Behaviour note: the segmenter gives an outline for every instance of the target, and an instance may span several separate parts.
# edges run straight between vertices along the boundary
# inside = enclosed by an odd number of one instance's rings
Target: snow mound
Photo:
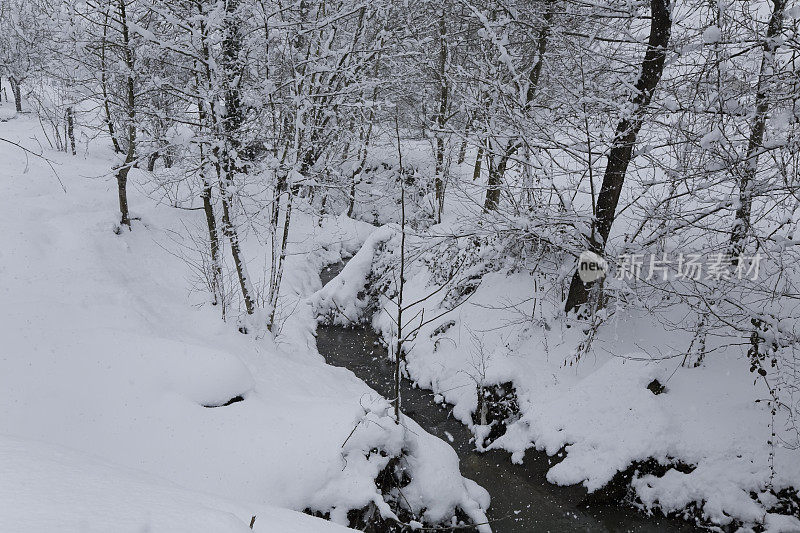
[[[329,480],[313,499],[310,506],[312,510],[328,511],[333,522],[348,524],[348,510],[361,509],[371,504],[377,508],[382,518],[401,521],[402,517],[395,513],[387,498],[392,499],[394,504],[429,524],[442,524],[452,519],[454,510],[459,509],[477,524],[481,533],[490,531],[484,509],[489,507],[489,493],[475,483],[460,476],[457,456],[452,448],[441,440],[427,433],[411,419],[404,417],[398,425],[391,414],[391,404],[386,400],[376,395],[362,398],[362,410],[354,419],[354,429],[342,446],[340,464],[331,465]],[[393,470],[387,473],[404,479],[399,486],[383,487],[384,495],[373,480],[379,479],[386,470]]]

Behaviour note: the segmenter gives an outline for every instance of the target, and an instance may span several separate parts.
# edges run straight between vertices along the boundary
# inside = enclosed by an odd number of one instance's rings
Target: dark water
[[[553,460],[544,453],[529,450],[522,465],[512,464],[508,453],[497,451],[478,453],[474,451],[470,431],[462,424],[450,416],[450,407],[442,407],[435,403],[431,392],[412,387],[408,381],[404,381],[402,389],[403,412],[429,432],[449,442],[459,455],[462,474],[478,483],[490,492],[492,500],[489,512],[493,530],[498,533],[533,532],[688,532],[699,530],[679,520],[648,516],[614,503],[587,503],[586,492],[581,486],[561,487],[547,483],[545,476]],[[392,397],[392,368],[387,362],[387,351],[381,344],[378,335],[366,328],[347,328],[336,326],[319,326],[317,332],[317,348],[330,365],[345,367],[385,397]],[[324,284],[334,277],[342,265],[327,268],[320,275]]]

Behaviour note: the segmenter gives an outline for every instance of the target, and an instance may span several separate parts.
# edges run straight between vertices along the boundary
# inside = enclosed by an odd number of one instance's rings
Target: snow
[[[107,174],[114,154],[95,148],[76,158],[51,152],[58,178],[44,162],[3,143],[0,147],[0,221],[5,237],[0,253],[0,333],[4,340],[0,364],[0,531],[248,531],[251,516],[256,516],[255,531],[342,531],[341,527],[297,512],[307,508],[328,513],[334,523],[347,524],[347,511],[373,503],[384,517],[395,517],[375,486],[374,477],[401,453],[412,480],[402,493],[412,510],[432,522],[446,520],[457,506],[477,522],[484,522],[489,493],[458,473],[458,458],[450,446],[405,417],[395,424],[389,404],[347,370],[326,366],[317,352],[313,330],[318,319],[345,325],[367,321],[390,342],[395,336],[391,302],[365,290],[397,256],[399,228],[394,223],[379,227],[340,216],[314,217],[299,210],[293,226],[279,315],[279,336],[238,334],[235,317],[225,323],[197,290],[175,245],[186,228],[202,225],[200,213],[158,206],[144,195],[143,175],[131,171],[130,202],[137,217],[133,231],[116,235],[116,184]],[[559,457],[546,476],[549,482],[599,488],[634,462],[654,458],[665,466],[683,462],[691,472],[668,469],[664,476],[637,474],[631,483],[643,508],[650,512],[681,512],[694,503],[707,521],[723,526],[737,520],[773,531],[800,531],[799,519],[770,512],[774,497],[767,490],[800,486],[799,450],[775,447],[776,475],[770,480],[769,418],[761,384],[754,385],[742,349],[729,339],[718,340],[717,353],[697,369],[679,365],[686,343],[643,314],[621,309],[599,328],[591,353],[574,362],[584,325],[569,323],[531,288],[545,285],[535,272],[503,267],[489,272],[467,269],[452,285],[477,281],[465,303],[421,328],[408,347],[406,371],[418,385],[433,390],[478,437],[489,432],[471,421],[477,405],[476,386],[514,382],[522,413],[489,448],[505,449],[518,462],[531,447]],[[416,260],[408,265],[405,301],[421,300],[437,287],[427,266]],[[446,289],[410,309],[410,324],[448,309],[452,302]],[[407,244],[430,264],[447,259],[438,252],[439,242],[415,228]],[[3,136],[33,147],[34,119],[15,116]],[[254,278],[264,274],[264,245],[245,233],[245,248]],[[323,266],[353,257],[339,275],[322,288],[317,274]],[[434,230],[438,236],[457,233],[457,207]],[[715,129],[700,140],[706,150],[723,138]],[[646,387],[655,378],[667,388],[657,396]],[[218,407],[237,395],[245,399],[226,407]],[[392,218],[376,211],[375,220]]]
[[[707,44],[712,44],[720,42],[721,38],[721,31],[719,27],[712,25],[705,29],[702,35],[703,42]]]
[[[9,531],[49,533],[55,531],[67,533],[117,532],[192,533],[203,531],[218,533],[270,532],[297,533],[343,532],[352,530],[294,511],[240,502],[187,489],[141,471],[120,467],[94,457],[56,446],[5,436],[0,436],[0,499],[3,503],[0,515],[0,530]],[[253,530],[249,528],[251,513],[256,517]]]
[[[143,177],[136,169],[130,174],[129,199],[135,218],[132,231],[113,232],[117,216],[116,183],[108,174],[113,156],[110,149],[93,147],[78,158],[47,151],[67,192],[60,187],[48,164],[5,143],[0,146],[0,225],[5,231],[0,257],[0,335],[4,340],[0,359],[0,456],[0,525],[2,531],[247,531],[250,517],[257,515],[255,530],[289,532],[343,530],[295,511],[341,509],[379,498],[373,478],[379,463],[342,465],[343,453],[363,457],[374,447],[395,451],[407,447],[414,481],[407,495],[434,520],[448,515],[456,504],[482,523],[488,495],[458,473],[458,460],[453,449],[409,421],[398,427],[387,415],[377,422],[387,430],[356,431],[344,451],[341,445],[363,414],[364,400],[377,395],[348,371],[325,365],[314,344],[315,320],[304,298],[319,287],[319,268],[356,252],[372,227],[343,217],[316,218],[300,213],[292,234],[280,313],[279,338],[237,333],[235,316],[226,324],[204,294],[192,290],[193,280],[176,244],[187,227],[201,227],[202,212],[171,209],[144,196]],[[18,116],[5,123],[4,137],[35,148],[35,118]],[[268,254],[252,236],[245,243],[252,272],[264,271],[258,260]],[[245,399],[225,407],[218,407],[237,395]]]
[[[722,132],[718,129],[714,129],[703,136],[700,140],[700,145],[703,149],[708,150],[712,148],[717,143],[722,139]]]
[[[312,504],[316,508],[334,508],[330,517],[334,522],[345,523],[348,508],[361,508],[371,502],[377,506],[383,517],[397,518],[385,502],[376,495],[371,481],[386,467],[392,457],[405,452],[404,466],[411,474],[411,482],[403,488],[403,499],[417,515],[422,514],[430,523],[439,523],[450,518],[452,509],[458,505],[475,523],[486,523],[486,518],[482,511],[490,505],[488,492],[471,481],[461,478],[458,472],[458,458],[452,449],[442,440],[429,435],[412,420],[405,418],[403,424],[395,424],[390,415],[391,405],[383,398],[368,397],[361,400],[365,411],[355,422],[355,430],[346,440],[342,448],[342,464],[335,466],[325,487],[318,492]],[[481,533],[490,532],[486,524],[477,527]],[[385,452],[365,454],[363,450],[376,450]],[[354,482],[352,478],[353,471],[361,473]],[[454,491],[452,487],[460,487],[463,491]],[[417,437],[409,440],[409,434]]]
[[[347,325],[359,322],[363,317],[364,312],[369,304],[368,298],[359,296],[365,286],[367,278],[372,270],[373,262],[376,261],[380,246],[384,245],[397,235],[391,226],[383,226],[378,230],[373,232],[366,240],[355,256],[351,258],[339,274],[319,291],[313,294],[309,300],[314,309],[315,315],[331,315],[333,324]]]

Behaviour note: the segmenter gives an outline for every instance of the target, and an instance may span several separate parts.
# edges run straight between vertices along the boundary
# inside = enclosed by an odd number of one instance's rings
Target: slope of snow
[[[318,268],[358,249],[369,228],[341,218],[319,222],[300,213],[292,236],[292,254],[283,286],[281,334],[276,343],[265,336],[238,334],[234,318],[225,323],[203,294],[191,292],[190,270],[178,253],[176,240],[185,227],[200,226],[203,213],[158,206],[143,196],[144,176],[132,170],[128,196],[135,220],[133,231],[112,232],[118,217],[116,183],[110,176],[111,150],[94,147],[76,157],[49,152],[57,177],[46,162],[0,142],[0,226],[3,230],[0,251],[0,428],[14,440],[3,442],[7,473],[0,519],[21,521],[17,512],[39,499],[36,522],[22,522],[35,531],[51,523],[68,530],[81,520],[102,530],[116,515],[132,527],[151,516],[153,531],[170,531],[184,519],[187,531],[239,531],[245,520],[267,506],[301,510],[311,505],[368,504],[377,494],[370,469],[345,468],[342,444],[364,415],[363,404],[375,394],[347,370],[329,367],[316,352],[313,335],[315,322],[302,297],[319,287]],[[443,483],[418,489],[420,507],[447,514],[433,503],[461,504],[482,522],[486,494],[459,476],[455,451],[413,425],[414,432],[356,430],[351,440],[354,455],[375,448],[414,447],[421,476],[437,476]],[[104,491],[93,480],[110,476],[109,467],[156,476],[192,492],[165,489],[164,501],[147,495],[151,477],[119,474],[126,479],[114,490]],[[3,137],[35,149],[37,128],[34,118],[19,116],[5,123]],[[82,459],[72,456],[49,462],[36,459],[49,453],[26,443],[35,441],[95,457],[113,466],[91,464],[83,476]],[[66,514],[57,496],[73,484],[76,488],[69,500],[92,499],[101,492],[106,499]],[[31,463],[41,464],[26,493],[16,493],[12,489]],[[219,500],[196,497],[200,492],[237,502],[236,520]],[[264,251],[252,237],[245,245],[255,265]],[[289,524],[299,520],[295,514],[270,512],[273,519]],[[203,405],[220,405],[238,395],[245,400],[225,407],[207,408]],[[322,498],[335,478],[341,491]],[[114,509],[99,517],[103,501]],[[184,515],[197,509],[196,520]],[[434,462],[439,470],[424,472]],[[276,526],[270,531],[295,531]]]

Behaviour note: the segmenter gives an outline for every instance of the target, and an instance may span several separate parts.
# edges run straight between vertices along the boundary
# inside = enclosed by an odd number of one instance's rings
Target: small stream
[[[616,503],[588,503],[586,490],[580,486],[563,487],[547,483],[546,474],[554,460],[545,453],[533,450],[527,451],[522,465],[511,464],[509,453],[495,450],[483,453],[475,452],[470,430],[450,415],[450,408],[435,404],[432,391],[413,388],[407,379],[402,384],[402,411],[429,432],[449,442],[459,456],[462,474],[486,488],[491,493],[491,506],[488,512],[495,533],[542,532],[688,532],[699,530],[686,522],[660,516],[650,517]],[[370,329],[362,327],[321,326],[317,327],[317,347],[329,364],[347,368],[384,397],[392,397],[392,368],[387,359],[388,354],[378,335]],[[344,265],[329,266],[320,274],[323,284],[335,277]]]

